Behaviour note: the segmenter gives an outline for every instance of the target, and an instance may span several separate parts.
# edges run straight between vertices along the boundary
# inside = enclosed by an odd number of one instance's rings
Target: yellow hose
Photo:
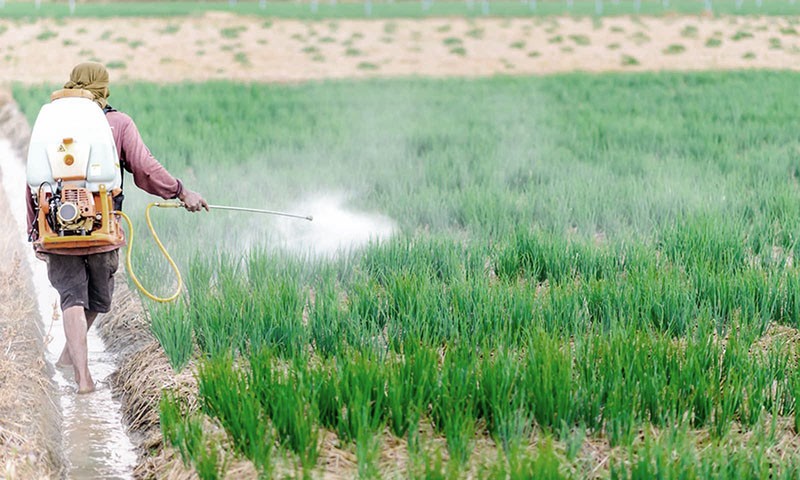
[[[183,205],[179,203],[162,203],[154,202],[147,205],[145,212],[146,221],[149,229],[157,245],[175,273],[178,281],[178,285],[175,292],[170,297],[159,297],[151,293],[144,288],[136,276],[132,268],[131,261],[131,256],[134,234],[132,222],[128,216],[121,211],[113,211],[127,222],[129,232],[126,259],[126,267],[134,283],[141,292],[147,297],[157,302],[165,303],[170,302],[178,298],[183,288],[183,283],[181,274],[176,264],[169,254],[159,238],[153,226],[150,216],[150,209],[154,206],[165,208],[181,208]]]

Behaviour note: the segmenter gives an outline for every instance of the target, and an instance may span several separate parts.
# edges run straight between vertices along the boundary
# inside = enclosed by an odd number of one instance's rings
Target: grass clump
[[[230,39],[234,39],[239,38],[239,36],[247,30],[247,27],[243,26],[235,26],[231,27],[226,27],[221,29],[219,33],[222,38]]]
[[[41,41],[45,41],[49,40],[58,36],[58,33],[54,31],[50,30],[46,30],[36,35],[36,40]]]
[[[209,360],[201,365],[198,375],[198,391],[204,413],[218,420],[232,440],[234,449],[250,460],[263,475],[269,475],[272,470],[271,459],[273,447],[273,434],[263,407],[254,391],[247,386],[246,374],[233,368],[232,358],[223,356]]]
[[[151,313],[150,330],[159,342],[167,355],[170,364],[175,371],[180,371],[187,365],[194,351],[194,341],[192,336],[193,326],[185,307],[181,304],[160,306]]]
[[[310,474],[316,464],[319,453],[318,449],[319,437],[319,412],[314,396],[314,390],[317,380],[301,356],[287,370],[268,349],[251,354],[248,384],[257,396],[265,413],[269,418],[278,436],[279,441],[297,455],[303,472]]]
[[[215,440],[205,432],[202,417],[190,412],[183,399],[168,391],[163,394],[159,406],[159,421],[164,439],[167,444],[178,450],[181,459],[185,467],[193,466],[201,480],[213,480],[225,477],[227,466],[224,454]]]
[[[630,39],[638,46],[643,45],[651,41],[651,37],[644,32],[639,31],[630,36]]]
[[[682,29],[680,33],[682,37],[689,38],[693,39],[698,37],[699,31],[697,27],[693,25],[687,25]]]
[[[472,452],[472,448],[476,426],[476,411],[478,407],[477,377],[476,362],[472,352],[465,348],[455,348],[446,354],[440,379],[441,385],[432,401],[432,417],[435,428],[445,436],[451,460],[456,468],[464,466]]]
[[[243,66],[251,66],[251,63],[246,53],[242,52],[237,52],[234,56],[234,61],[239,64]]]
[[[438,377],[438,358],[434,350],[417,346],[409,342],[405,349],[406,354],[396,362],[392,363],[388,373],[387,384],[387,408],[389,419],[389,425],[395,436],[401,438],[410,432],[415,432],[418,427],[420,421],[427,413],[428,406],[433,398],[434,390],[434,382]]]
[[[734,41],[739,41],[745,39],[753,38],[754,35],[750,32],[743,30],[739,30],[733,34],[730,38]]]
[[[485,30],[481,28],[476,27],[468,30],[465,34],[469,37],[475,39],[480,39],[484,38],[485,32]]]
[[[686,47],[684,45],[678,44],[671,44],[665,48],[662,52],[663,54],[668,55],[674,55],[683,53],[686,51]]]
[[[395,22],[385,22],[383,28],[383,32],[388,35],[392,35],[396,33],[397,33],[398,27],[397,23]]]
[[[636,66],[640,65],[640,62],[634,57],[626,54],[622,56],[621,61],[621,65],[624,66]]]
[[[125,69],[128,67],[124,61],[117,60],[113,60],[115,61],[110,61],[105,63],[106,68],[114,70],[118,70]]]
[[[588,36],[584,35],[569,35],[569,37],[576,45],[581,46],[587,46],[591,44],[591,42]]]
[[[365,70],[374,71],[379,69],[379,65],[369,62],[360,62],[356,67],[360,70]]]
[[[164,28],[156,30],[159,34],[168,35],[173,35],[180,31],[180,25],[176,24],[169,24],[164,27]]]

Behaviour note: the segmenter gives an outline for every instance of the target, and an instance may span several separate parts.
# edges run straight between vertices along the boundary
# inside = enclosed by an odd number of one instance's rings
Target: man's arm
[[[133,174],[135,184],[140,188],[151,194],[166,199],[179,198],[186,206],[187,210],[194,212],[204,208],[208,211],[208,204],[199,194],[184,187],[181,181],[172,176],[154,157],[144,142],[134,122],[127,115],[114,111],[107,116],[114,127],[115,140],[120,147],[120,154],[125,162],[126,169]]]

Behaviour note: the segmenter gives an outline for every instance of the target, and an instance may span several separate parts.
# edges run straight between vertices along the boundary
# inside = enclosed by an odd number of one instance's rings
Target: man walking
[[[35,248],[37,257],[47,262],[49,280],[60,296],[66,343],[58,361],[57,366],[72,366],[78,387],[78,393],[87,393],[93,391],[95,386],[88,368],[87,332],[99,313],[109,313],[114,285],[114,277],[119,261],[118,250],[123,244],[75,248],[47,248],[37,244]],[[95,102],[104,112],[111,128],[118,156],[123,168],[132,174],[135,185],[151,194],[166,199],[180,199],[189,211],[194,212],[209,208],[207,202],[197,193],[185,188],[181,181],[173,177],[153,156],[143,141],[133,120],[127,115],[112,108],[107,101],[109,94],[109,73],[101,63],[87,62],[78,65],[72,70],[69,81],[64,85],[64,89],[81,89],[92,93]],[[36,206],[28,186],[27,191],[29,233],[35,241],[36,230],[32,228],[36,217]]]

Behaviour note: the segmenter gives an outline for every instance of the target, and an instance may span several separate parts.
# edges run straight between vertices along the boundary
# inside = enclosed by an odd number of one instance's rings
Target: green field
[[[187,298],[167,308],[149,304],[154,330],[175,367],[197,366],[199,410],[188,409],[185,400],[166,393],[161,411],[164,436],[204,478],[215,478],[226,456],[248,457],[265,476],[290,472],[315,476],[322,470],[319,440],[325,431],[335,432],[343,449],[355,452],[360,477],[460,478],[470,474],[490,478],[797,478],[800,461],[785,439],[800,429],[798,352],[792,336],[763,335],[776,326],[797,327],[800,311],[799,251],[800,75],[783,71],[690,74],[582,75],[468,80],[385,80],[310,83],[291,86],[213,84],[165,86],[139,84],[114,86],[111,103],[134,117],[147,143],[167,168],[216,203],[284,209],[322,192],[345,192],[351,208],[386,215],[400,226],[395,238],[328,259],[294,254],[273,247],[271,230],[281,221],[231,215],[158,212],[158,227],[187,276]],[[151,247],[140,246],[136,258],[149,285],[168,290],[168,271]],[[407,440],[407,465],[389,468],[379,460],[388,435]],[[17,87],[13,92],[31,121],[51,89]],[[127,208],[144,236],[142,210],[148,199],[130,187]],[[224,438],[206,433],[202,426],[207,416],[225,431]],[[609,457],[602,463],[589,452],[598,444]],[[476,449],[490,439],[497,448]]]
[[[578,0],[570,7],[566,1],[547,0],[534,2],[512,1],[486,1],[486,8],[481,0],[471,2],[454,0],[426,2],[402,0],[392,2],[374,1],[367,7],[364,2],[340,2],[333,4],[326,0],[318,1],[315,9],[310,1],[296,2],[270,0],[263,6],[256,0],[240,1],[233,5],[228,2],[191,2],[185,1],[143,2],[79,3],[73,15],[80,17],[145,16],[165,16],[199,14],[208,11],[227,11],[250,15],[263,15],[284,18],[320,19],[331,18],[412,18],[454,16],[485,16],[520,17],[536,15],[621,15],[636,14],[657,15],[677,13],[698,14],[706,11],[705,2],[696,0],[671,0],[665,4],[662,0],[624,0],[617,2],[605,0],[599,12],[596,2],[589,0]],[[739,6],[735,0],[711,1],[713,13],[720,14],[767,15],[800,15],[800,5],[787,0],[764,1],[760,6],[754,1],[745,1]],[[34,2],[7,1],[0,11],[0,18],[43,17],[63,17],[71,15],[67,2],[45,2],[37,9]]]

